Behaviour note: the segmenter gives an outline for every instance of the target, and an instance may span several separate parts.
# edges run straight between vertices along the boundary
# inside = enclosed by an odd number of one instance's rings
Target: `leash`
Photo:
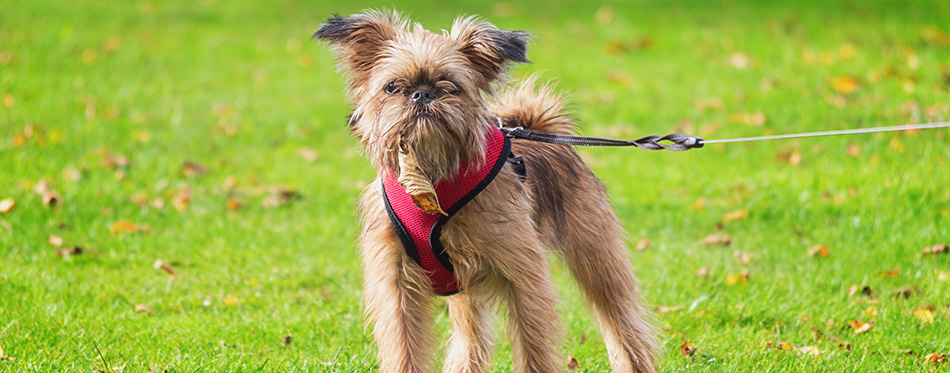
[[[500,127],[501,131],[509,137],[549,143],[576,146],[631,146],[649,150],[660,150],[683,151],[696,148],[701,148],[706,144],[744,142],[841,135],[846,135],[896,131],[944,128],[950,127],[950,122],[932,122],[934,123],[914,124],[826,131],[740,138],[707,140],[700,137],[677,133],[669,134],[664,136],[652,135],[633,140],[626,140],[570,135],[545,133],[530,131],[520,127]],[[659,143],[666,140],[671,143]],[[499,127],[501,122],[499,117]]]

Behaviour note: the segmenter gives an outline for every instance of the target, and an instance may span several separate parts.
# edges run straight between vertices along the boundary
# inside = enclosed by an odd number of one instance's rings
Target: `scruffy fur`
[[[441,239],[455,269],[462,292],[446,297],[453,331],[442,369],[451,372],[489,372],[495,342],[491,316],[498,303],[505,303],[508,318],[507,335],[512,346],[515,372],[562,372],[567,361],[559,352],[564,330],[556,309],[557,298],[548,269],[548,253],[560,253],[580,286],[605,341],[612,369],[617,372],[654,372],[655,337],[626,256],[622,227],[611,207],[602,183],[591,173],[571,147],[513,139],[512,152],[524,157],[528,169],[525,183],[507,166],[477,197],[458,212],[445,226]],[[496,93],[495,88],[512,62],[526,62],[527,32],[501,30],[475,18],[458,18],[449,31],[437,34],[408,23],[397,13],[370,11],[365,14],[330,18],[313,36],[328,41],[340,61],[340,68],[348,74],[349,98],[354,108],[348,125],[381,174],[399,175],[397,153],[400,148],[416,157],[423,172],[432,182],[457,177],[461,163],[484,159],[486,132],[501,118],[505,126],[552,133],[573,133],[575,125],[564,112],[562,99],[530,79]],[[367,187],[359,205],[365,305],[368,323],[373,327],[382,372],[426,372],[434,367],[433,313],[435,295],[423,270],[409,258],[386,213],[378,180]],[[420,92],[426,92],[431,100],[420,99]]]

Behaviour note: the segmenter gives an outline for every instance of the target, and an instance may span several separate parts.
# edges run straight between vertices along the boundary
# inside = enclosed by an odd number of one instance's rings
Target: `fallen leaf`
[[[290,335],[286,335],[282,340],[282,345],[287,346],[289,346],[292,342],[292,336]]]
[[[173,279],[176,278],[176,274],[174,270],[167,264],[161,260],[156,260],[153,265],[153,268],[158,269],[160,269]]]
[[[14,199],[12,198],[8,198],[6,199],[0,200],[0,213],[7,213],[11,211],[15,205],[16,203]]]
[[[153,312],[150,308],[144,305],[140,304],[136,304],[134,307],[134,311],[137,313],[145,313],[152,314]]]
[[[740,284],[744,284],[749,282],[749,274],[748,270],[738,274],[732,274],[728,275],[725,282],[727,286],[734,286]]]
[[[922,29],[921,33],[921,37],[926,43],[935,45],[944,46],[950,46],[950,36],[945,32],[939,28],[935,26],[929,26]]]
[[[105,168],[112,169],[125,168],[129,166],[130,162],[128,158],[122,155],[115,157],[113,157],[107,150],[103,152],[102,159],[100,165]]]
[[[950,274],[944,271],[935,268],[934,271],[938,281],[944,282],[950,280]]]
[[[808,250],[808,256],[813,257],[825,257],[829,256],[829,250],[825,245],[817,244],[813,246]]]
[[[750,263],[753,254],[750,252],[743,252],[735,251],[733,254],[741,264],[746,264]]]
[[[15,358],[8,356],[5,355],[3,350],[1,346],[0,349],[0,361],[7,360],[7,361],[11,361],[15,359]]]
[[[746,54],[741,52],[737,52],[730,55],[729,60],[729,64],[735,68],[742,70],[748,68],[750,64],[750,58]]]
[[[57,247],[61,246],[64,242],[64,240],[60,237],[56,235],[51,234],[48,238],[48,242],[52,245],[56,247]]]
[[[51,208],[58,206],[60,203],[60,199],[57,194],[53,192],[49,192],[41,195],[41,200],[44,206]]]
[[[731,237],[727,235],[710,234],[703,239],[703,244],[709,246],[714,245],[718,245],[729,246],[731,243]]]
[[[748,125],[757,126],[761,126],[765,123],[766,119],[764,113],[759,111],[753,113],[741,112],[732,113],[728,115],[728,121],[732,123]]]
[[[942,363],[946,361],[950,355],[945,355],[936,352],[929,354],[924,357],[924,362],[931,364],[937,364]]]
[[[777,348],[783,350],[794,350],[794,348],[790,343],[786,342],[782,342],[778,344]]]
[[[235,199],[231,198],[230,197],[227,201],[227,208],[231,210],[237,210],[241,208],[243,204],[239,201]]]
[[[577,359],[573,357],[569,357],[569,361],[567,365],[567,370],[570,371],[574,371],[578,368],[579,364],[579,363]]]
[[[797,351],[798,351],[805,354],[813,356],[819,356],[821,353],[818,347],[814,346],[804,346],[797,349]]]
[[[57,256],[65,257],[83,254],[84,253],[84,249],[83,248],[78,246],[74,246],[74,247],[59,249],[56,252]]]
[[[277,187],[271,187],[269,193],[262,201],[262,206],[264,207],[271,208],[285,206],[296,200],[303,199],[303,195],[296,191]]]
[[[916,286],[912,286],[900,290],[892,294],[892,298],[898,298],[909,299],[913,295],[917,295],[922,294],[922,290]]]
[[[320,155],[317,151],[311,148],[307,147],[301,147],[296,150],[296,154],[307,162],[312,163],[319,159]]]
[[[687,358],[691,357],[696,353],[697,349],[691,345],[691,341],[687,340],[680,347],[680,351],[683,356]]]
[[[151,227],[148,225],[139,225],[127,220],[121,220],[114,223],[113,224],[110,229],[110,233],[114,235],[121,233],[126,233],[147,232],[151,231]]]
[[[855,334],[860,334],[868,331],[873,329],[873,322],[864,323],[859,321],[851,320],[847,322],[849,326],[851,326]]]
[[[723,215],[722,218],[722,222],[725,223],[733,221],[745,219],[749,213],[747,209],[741,209],[732,211]]]
[[[694,108],[705,111],[719,110],[724,107],[723,100],[718,97],[713,97],[709,98],[705,98],[699,99],[693,102]]]
[[[922,252],[925,255],[933,255],[946,254],[950,253],[950,245],[943,244],[939,244],[924,248]]]
[[[891,269],[893,270],[879,272],[879,275],[884,278],[892,278],[898,276],[900,272],[898,268]]]
[[[923,324],[929,324],[934,322],[934,314],[935,308],[932,306],[927,306],[918,308],[913,311],[913,315]]]
[[[672,312],[681,310],[684,308],[681,306],[660,306],[655,308],[655,312],[660,314]]]
[[[181,167],[181,171],[183,175],[187,177],[194,176],[201,176],[207,174],[209,170],[207,167],[191,161],[185,161]]]
[[[227,295],[222,299],[222,303],[226,306],[228,307],[236,305],[239,303],[239,299],[237,296],[231,295]]]
[[[645,238],[638,242],[636,246],[636,250],[641,251],[651,247],[652,245],[651,241],[649,239]]]
[[[810,331],[811,333],[811,337],[814,341],[819,342],[822,338],[823,334],[820,330],[812,328]]]
[[[709,275],[709,271],[707,267],[703,267],[701,268],[695,272],[696,277],[700,278],[704,278],[708,276]]]
[[[877,308],[873,306],[869,306],[868,308],[864,310],[864,313],[869,316],[874,317],[876,317],[878,313],[878,312]]]
[[[174,194],[171,199],[172,205],[175,209],[179,211],[183,211],[187,209],[190,205],[192,198],[192,193],[190,189],[183,189]]]
[[[841,93],[846,94],[850,93],[856,90],[860,87],[860,82],[856,78],[849,76],[840,76],[832,79],[831,84],[834,90]]]
[[[860,155],[860,150],[859,146],[855,143],[850,143],[847,147],[847,153],[849,156],[856,157]]]

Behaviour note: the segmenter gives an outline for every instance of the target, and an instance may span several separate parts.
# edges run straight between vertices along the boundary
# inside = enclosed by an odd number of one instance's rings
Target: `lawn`
[[[72,1],[4,1],[0,19],[0,207],[0,371],[316,371],[375,371],[375,348],[362,320],[355,200],[376,173],[347,131],[343,82],[326,47],[309,39],[325,17],[392,3],[360,4],[348,1]],[[629,235],[630,256],[662,330],[661,371],[901,371],[950,371],[938,358],[950,354],[950,253],[924,254],[924,248],[950,244],[950,129],[719,145],[679,153],[620,148],[580,148],[581,156],[603,180]],[[558,83],[586,135],[627,138],[681,131],[712,139],[950,120],[950,3],[943,1],[693,1],[616,2],[402,2],[398,7],[432,30],[448,28],[457,14],[480,14],[500,27],[532,31],[531,62],[511,71],[515,78],[536,74]],[[562,262],[552,261],[568,331],[563,351],[577,360],[579,372],[609,371],[605,349]],[[510,370],[510,350],[500,342],[494,371]],[[437,327],[447,336],[448,324],[443,311]]]

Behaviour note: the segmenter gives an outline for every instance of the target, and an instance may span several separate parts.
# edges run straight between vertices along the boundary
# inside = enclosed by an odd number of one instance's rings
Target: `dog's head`
[[[349,125],[373,161],[379,166],[398,173],[397,152],[401,150],[414,154],[425,174],[433,181],[454,176],[463,160],[482,158],[484,150],[485,131],[494,123],[483,103],[482,94],[491,94],[493,84],[501,77],[511,62],[526,62],[526,45],[528,36],[526,32],[501,30],[486,22],[473,18],[458,18],[449,31],[435,34],[417,24],[409,31],[408,24],[399,14],[370,11],[365,14],[329,18],[313,37],[329,41],[340,62],[340,69],[348,73],[350,100],[354,106]]]

